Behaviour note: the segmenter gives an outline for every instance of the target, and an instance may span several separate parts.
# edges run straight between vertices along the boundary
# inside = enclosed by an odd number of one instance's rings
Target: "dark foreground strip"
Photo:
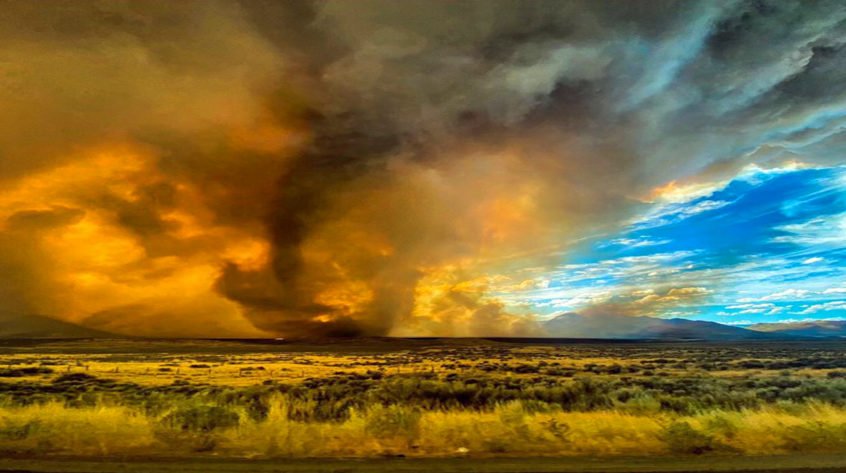
[[[692,473],[715,472],[751,473],[846,473],[846,455],[813,455],[737,457],[605,458],[503,458],[383,459],[290,459],[260,460],[205,458],[199,459],[146,459],[142,458],[122,459],[109,458],[99,459],[60,458],[43,459],[31,458],[0,458],[0,473],[319,473],[561,473]]]

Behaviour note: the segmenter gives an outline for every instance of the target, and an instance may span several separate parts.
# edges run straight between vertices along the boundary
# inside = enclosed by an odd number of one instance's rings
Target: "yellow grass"
[[[801,452],[846,452],[846,409],[821,404],[791,405],[744,411],[711,411],[691,416],[667,414],[641,415],[612,411],[570,413],[558,411],[529,413],[518,402],[502,405],[489,412],[458,410],[418,412],[405,407],[379,408],[354,413],[344,422],[301,422],[287,419],[287,398],[280,396],[272,401],[268,417],[259,423],[242,414],[236,427],[205,432],[186,431],[166,425],[162,420],[165,414],[153,417],[125,407],[70,408],[57,403],[0,409],[0,452],[94,456],[143,454],[156,456],[219,454],[241,457],[366,457],[390,454],[417,456],[488,455],[588,455],[595,456],[640,455],[648,456],[672,453],[695,453],[689,448],[705,442],[708,452],[720,454],[771,454]],[[673,438],[669,433],[689,432],[686,438]]]
[[[5,450],[38,453],[59,453],[81,455],[106,455],[118,453],[140,453],[154,444],[153,423],[150,419],[130,409],[123,407],[98,407],[82,409],[71,409],[57,402],[0,410],[0,451]]]
[[[0,367],[5,366],[19,368],[36,367],[46,360],[52,363],[48,366],[58,374],[83,373],[124,383],[133,383],[149,386],[167,385],[177,380],[226,386],[251,386],[266,380],[282,382],[296,382],[308,378],[324,378],[339,374],[362,374],[368,371],[382,370],[387,374],[432,372],[436,373],[459,372],[469,375],[477,371],[476,365],[492,362],[512,366],[529,363],[524,359],[481,358],[461,360],[461,364],[471,366],[460,370],[443,368],[456,363],[419,359],[415,362],[405,362],[402,352],[384,355],[370,356],[331,354],[270,354],[226,355],[225,361],[208,362],[185,355],[158,355],[149,360],[131,359],[112,360],[112,355],[94,355],[64,354],[38,357],[39,362],[35,363],[32,355],[0,355]],[[581,370],[587,364],[606,366],[613,364],[625,366],[644,360],[640,359],[615,360],[608,358],[587,358],[569,359],[551,358],[555,350],[515,349],[515,353],[537,354],[532,363],[544,360],[562,362],[560,368]],[[50,376],[27,376],[19,378],[0,378],[0,382],[49,381]],[[711,374],[720,377],[745,374],[749,371],[725,371]],[[496,372],[490,376],[530,377],[535,374],[506,373]],[[664,366],[659,371],[674,373],[681,372]],[[596,375],[582,371],[581,376],[590,377]],[[207,366],[207,368],[191,368],[192,364]]]

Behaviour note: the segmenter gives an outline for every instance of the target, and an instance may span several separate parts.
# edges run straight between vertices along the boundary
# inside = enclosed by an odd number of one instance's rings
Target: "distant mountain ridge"
[[[846,338],[846,321],[842,320],[838,321],[822,320],[816,321],[809,321],[786,323],[763,323],[746,326],[746,329],[767,333],[806,337],[829,337]]]
[[[584,339],[612,339],[635,340],[640,339],[663,340],[741,341],[828,338],[846,338],[846,321],[813,321],[789,323],[756,324],[742,327],[726,325],[713,322],[676,318],[668,319],[644,316],[632,316],[611,314],[584,315],[576,313],[563,313],[543,323],[545,337]],[[0,339],[85,338],[121,338],[122,336],[39,315],[0,314]]]
[[[106,332],[81,326],[73,323],[38,315],[0,314],[0,338],[8,339],[15,338],[115,338],[116,335]]]
[[[677,318],[665,319],[654,317],[610,314],[592,315],[587,316],[576,313],[563,313],[545,322],[544,327],[550,336],[561,337],[586,338],[684,340],[721,341],[768,340],[794,338],[793,334],[759,331],[712,322]]]

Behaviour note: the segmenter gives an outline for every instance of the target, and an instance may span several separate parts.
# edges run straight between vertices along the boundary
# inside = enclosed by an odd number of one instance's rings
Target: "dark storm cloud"
[[[839,4],[823,3],[808,7],[790,3],[674,2],[623,4],[543,2],[530,4],[504,2],[481,4],[320,4],[306,15],[311,23],[307,33],[318,43],[320,80],[332,99],[314,104],[319,118],[314,145],[283,178],[272,224],[275,246],[275,273],[295,312],[299,303],[305,318],[332,309],[301,302],[310,300],[314,279],[298,280],[304,274],[301,247],[313,227],[324,222],[334,192],[365,176],[378,176],[379,185],[404,176],[387,168],[398,158],[441,169],[440,159],[459,141],[506,147],[506,143],[523,143],[520,168],[549,170],[550,184],[540,195],[550,208],[541,218],[560,218],[564,225],[549,224],[546,230],[563,238],[579,233],[568,226],[588,227],[624,213],[627,199],[670,179],[688,177],[716,162],[745,162],[744,155],[763,145],[769,132],[767,114],[778,113],[782,126],[798,126],[822,107],[793,84],[807,84],[807,93],[831,97],[819,83],[819,66],[837,76],[835,53],[820,48],[837,47],[844,16]],[[352,266],[376,266],[360,276],[371,282],[383,266],[391,266],[413,285],[419,280],[415,272],[425,257],[415,245],[428,231],[412,207],[410,223],[421,232],[413,242],[402,242],[391,226],[381,234],[400,246],[399,255],[380,262],[358,261]],[[465,250],[459,238],[451,256],[465,255]],[[387,304],[390,314],[402,312],[396,300]],[[443,220],[467,218],[446,210]],[[529,170],[524,179],[545,182]],[[579,215],[590,213],[594,221],[582,222]],[[402,315],[393,315],[383,325],[390,326]],[[770,44],[762,54],[754,44]]]
[[[0,4],[0,98],[11,112],[0,118],[0,180],[10,181],[75,161],[74,151],[114,141],[131,141],[146,156],[142,169],[120,174],[132,187],[99,192],[73,188],[61,205],[77,205],[133,236],[151,263],[170,257],[195,262],[200,254],[224,254],[235,230],[270,243],[269,260],[264,266],[223,260],[213,289],[240,306],[255,328],[282,334],[383,334],[420,327],[426,333],[502,334],[504,326],[532,334],[531,317],[511,313],[483,294],[462,294],[461,280],[506,273],[518,266],[545,264],[567,242],[619,223],[657,186],[674,180],[691,183],[729,178],[747,163],[776,167],[788,159],[824,165],[842,161],[846,67],[846,11],[840,2],[419,2],[35,2],[9,1]],[[145,307],[132,303],[127,319],[149,320]],[[98,308],[98,326],[121,313]]]
[[[13,214],[6,219],[5,228],[9,231],[18,232],[22,231],[27,232],[31,232],[54,227],[67,225],[80,219],[85,212],[81,210],[59,206],[56,206],[49,210],[38,210],[20,211]]]

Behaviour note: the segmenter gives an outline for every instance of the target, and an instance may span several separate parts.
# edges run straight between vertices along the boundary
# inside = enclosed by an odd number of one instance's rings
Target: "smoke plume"
[[[846,12],[838,2],[509,2],[239,2],[63,1],[47,2],[0,1],[0,222],[0,287],[4,312],[46,315],[117,333],[202,336],[437,335],[534,335],[542,332],[530,308],[509,311],[489,290],[491,281],[514,280],[518,269],[553,264],[572,242],[618,225],[667,182],[694,183],[725,179],[749,163],[772,167],[793,160],[830,165],[842,158],[843,140],[837,111],[846,101]]]

